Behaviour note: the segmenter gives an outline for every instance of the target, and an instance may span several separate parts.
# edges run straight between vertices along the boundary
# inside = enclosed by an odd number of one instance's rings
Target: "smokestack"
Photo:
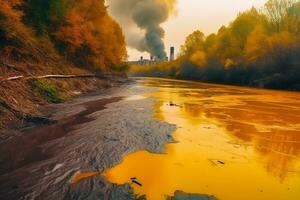
[[[140,58],[140,65],[143,65],[144,63],[144,59],[142,55]]]
[[[176,48],[172,47],[170,49],[170,61],[174,61],[175,57],[175,49]]]
[[[109,7],[110,12],[115,19],[119,22],[122,27],[125,34],[126,38],[127,45],[136,49],[143,52],[148,52],[159,60],[164,60],[167,55],[165,51],[165,47],[163,39],[165,35],[165,32],[161,25],[163,23],[175,12],[175,8],[176,0],[107,0]]]

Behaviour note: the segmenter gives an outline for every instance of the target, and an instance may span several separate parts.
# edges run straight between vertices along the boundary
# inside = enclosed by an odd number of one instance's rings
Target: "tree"
[[[206,52],[210,53],[212,50],[212,49],[216,42],[216,34],[211,34],[207,36],[204,44],[204,48]]]
[[[216,41],[213,48],[213,54],[224,63],[229,59],[232,60],[237,60],[241,57],[242,53],[239,43],[238,39],[233,35],[230,27],[228,28],[224,27],[220,29],[216,37]]]
[[[286,30],[297,35],[300,35],[300,1],[296,3],[295,3],[290,7],[288,8],[287,13],[287,14],[283,20],[284,22],[284,30]]]
[[[268,36],[265,29],[262,25],[258,25],[250,34],[248,38],[247,39],[245,50],[245,57],[247,61],[247,62],[254,63],[265,58],[267,54],[269,49]]]
[[[29,42],[28,40],[30,40],[33,38],[31,29],[23,24],[22,19],[24,14],[22,10],[20,8],[23,3],[23,0],[13,0],[9,1],[5,0],[0,0],[0,31],[2,35],[2,37],[0,40],[6,40],[5,42],[14,42],[18,41],[22,43]],[[0,45],[4,45],[5,44],[0,44]]]
[[[241,51],[243,51],[248,37],[249,35],[258,24],[263,24],[265,20],[263,15],[261,15],[254,7],[248,11],[239,14],[237,18],[230,24],[230,28],[232,36],[236,39],[238,44],[237,44]]]
[[[282,31],[284,32],[275,33],[271,35],[268,39],[269,47],[269,55],[271,59],[275,62],[281,72],[285,72],[288,67],[292,64],[291,62],[298,52],[299,54],[298,50],[299,38],[296,37],[292,34],[286,31]]]
[[[185,56],[189,56],[190,55],[194,52],[200,50],[200,51],[204,49],[204,41],[205,37],[203,33],[201,31],[197,30],[198,31],[195,31],[186,38],[185,43],[181,48],[181,55]]]
[[[53,35],[55,39],[59,44],[60,50],[70,60],[74,61],[77,65],[86,67],[86,65],[95,69],[107,70],[111,67],[121,63],[126,57],[126,51],[124,37],[120,27],[107,13],[106,8],[104,5],[104,1],[100,2],[97,0],[78,0],[75,4],[68,6],[71,8],[65,13],[64,22]]]
[[[290,8],[294,5],[295,1],[296,0],[269,0],[265,5],[265,11],[266,15],[270,21],[274,31],[279,32],[283,30],[284,28],[284,18],[286,18]]]
[[[299,88],[300,83],[297,77],[300,75],[300,57],[300,1],[292,0],[269,0],[261,12],[254,8],[239,14],[228,27],[222,26],[216,34],[211,34],[207,37],[200,31],[196,31],[188,36],[181,50],[181,57],[175,62],[179,66],[176,70],[176,77],[188,79],[196,79],[204,81],[223,82],[234,84],[263,85],[274,88]],[[166,66],[162,71],[166,74],[170,74]],[[151,68],[147,68],[148,72],[155,71],[155,67]]]

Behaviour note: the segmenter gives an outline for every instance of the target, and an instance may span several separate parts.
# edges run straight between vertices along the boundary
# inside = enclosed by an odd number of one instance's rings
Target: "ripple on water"
[[[157,101],[155,118],[172,124],[176,124],[178,128],[172,135],[179,142],[167,145],[164,154],[154,154],[146,151],[142,151],[125,156],[123,162],[111,169],[106,170],[103,174],[109,181],[119,184],[130,183],[137,194],[146,194],[149,200],[162,200],[173,195],[175,191],[180,190],[189,193],[211,194],[223,200],[263,200],[267,199],[286,200],[293,200],[300,199],[300,178],[299,174],[300,164],[300,93],[245,88],[206,84],[199,84],[194,82],[174,81],[155,79],[147,79],[140,82],[145,87],[154,87],[159,89],[155,92],[146,94],[143,97],[155,97]],[[141,185],[132,182],[133,176]]]

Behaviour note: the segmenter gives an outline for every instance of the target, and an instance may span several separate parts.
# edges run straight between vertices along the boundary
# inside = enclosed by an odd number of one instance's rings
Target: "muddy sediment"
[[[149,99],[126,100],[126,95],[135,94],[144,91],[133,86],[129,86],[103,95],[92,96],[79,99],[70,104],[62,105],[57,108],[56,114],[51,118],[58,123],[31,130],[27,130],[19,137],[13,138],[0,146],[0,199],[116,199],[144,199],[134,195],[130,185],[117,186],[107,182],[102,176],[96,176],[83,180],[76,184],[71,184],[72,177],[80,171],[91,171],[100,172],[119,163],[124,155],[140,150],[147,150],[154,153],[162,152],[166,143],[173,142],[171,134],[175,129],[174,125],[158,121],[153,118],[155,99]]]
[[[174,194],[174,196],[167,197],[166,200],[217,200],[217,198],[213,196],[209,195],[201,194],[189,194],[182,191],[176,191]]]
[[[94,101],[87,102],[83,104],[86,109],[73,116],[68,117],[52,125],[46,126],[32,130],[23,131],[25,132],[22,136],[9,141],[1,145],[0,152],[7,152],[0,155],[1,164],[0,169],[0,175],[10,172],[22,167],[42,160],[45,160],[50,156],[43,152],[41,146],[46,143],[64,137],[73,130],[75,129],[75,126],[86,123],[93,120],[92,118],[88,117],[89,114],[105,109],[105,105],[118,101],[122,99],[121,97],[115,97],[110,99],[102,99]]]

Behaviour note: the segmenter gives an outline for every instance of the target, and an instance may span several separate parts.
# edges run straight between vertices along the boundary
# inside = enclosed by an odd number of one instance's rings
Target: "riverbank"
[[[13,137],[0,145],[0,199],[93,199],[116,200],[199,199],[260,199],[300,199],[297,187],[299,183],[299,115],[300,101],[299,93],[217,85],[193,82],[162,79],[138,79],[121,85],[88,95],[83,95],[68,102],[49,107],[52,114],[50,118],[54,123],[31,129],[26,129],[17,137]],[[257,186],[257,179],[264,180]],[[244,192],[236,193],[237,189]]]
[[[119,78],[125,78],[126,65],[123,63],[127,55],[125,41],[120,27],[109,15],[103,2],[91,2],[87,5],[80,2],[73,3],[60,1],[47,3],[28,1],[11,1],[1,0],[0,7],[0,139],[7,130],[15,129],[19,130],[39,124],[45,124],[50,123],[43,108],[55,103],[69,102],[74,97],[94,91],[111,87],[117,84]],[[70,24],[70,14],[79,16],[81,12],[86,12],[86,19],[80,17]],[[98,12],[91,14],[90,8],[97,9]],[[105,30],[97,24],[105,24]],[[103,76],[105,74],[111,77]]]
[[[121,85],[76,98],[71,101],[60,104],[48,106],[46,110],[52,113],[48,118],[54,123],[25,130],[5,141],[1,141],[0,154],[0,199],[104,199],[115,200],[119,199],[130,200],[146,200],[146,196],[135,193],[131,184],[112,184],[102,175],[103,171],[120,163],[126,155],[142,150],[154,153],[163,153],[166,144],[175,142],[171,134],[175,131],[175,126],[154,118],[157,99],[143,97],[145,93],[153,92],[153,88],[140,87],[136,82],[128,80]],[[192,195],[177,191],[174,198],[170,196],[165,198],[185,200],[197,198],[197,199],[214,200],[214,197],[205,195]]]
[[[91,93],[99,92],[112,87],[118,87],[129,81],[123,74],[115,75],[110,76],[92,77],[87,77],[47,78],[33,78],[29,79],[25,78],[13,80],[4,81],[0,83],[0,136],[1,140],[11,136],[5,133],[17,130],[26,129],[35,126],[52,123],[48,118],[51,113],[52,107],[61,103],[68,102],[77,97]],[[86,74],[87,72],[81,69],[81,74]]]
[[[175,126],[153,119],[155,99],[129,98],[133,94],[138,95],[144,91],[132,83],[128,83],[121,86],[108,89],[104,91],[81,97],[66,103],[48,107],[52,112],[50,119],[56,123],[28,130],[24,130],[22,134],[2,143],[0,149],[0,161],[1,165],[0,174],[0,199],[86,199],[87,197],[100,196],[106,199],[138,199],[128,184],[119,186],[109,183],[102,176],[93,177],[75,184],[70,184],[73,177],[79,173],[94,171],[100,172],[119,163],[124,155],[140,150],[147,150],[154,153],[162,152],[166,143],[173,142],[171,133],[175,130]]]

